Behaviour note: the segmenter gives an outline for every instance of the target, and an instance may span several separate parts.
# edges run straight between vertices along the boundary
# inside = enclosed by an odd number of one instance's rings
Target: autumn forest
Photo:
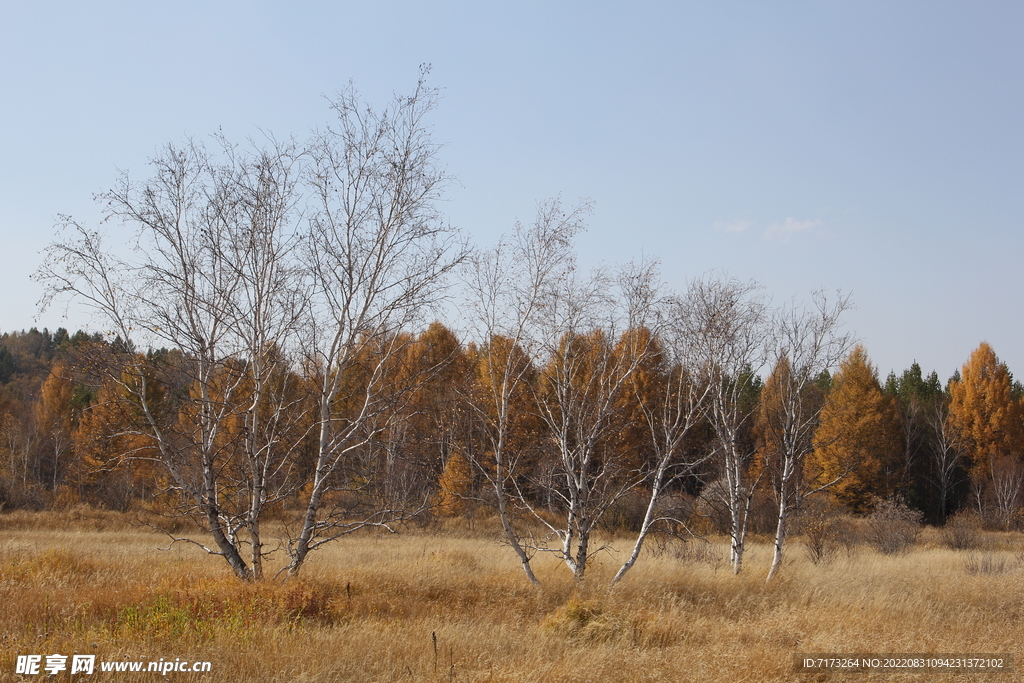
[[[421,332],[389,340],[387,377],[379,410],[351,437],[353,444],[325,487],[338,532],[420,516],[472,516],[496,507],[504,494],[511,521],[530,513],[552,523],[569,501],[568,471],[559,449],[577,449],[577,434],[590,439],[596,509],[586,509],[599,527],[640,532],[649,500],[655,501],[656,524],[730,532],[727,459],[710,399],[666,461],[662,401],[677,399],[680,367],[672,367],[662,342],[634,329],[611,341],[599,330],[563,341],[564,363],[579,364],[577,403],[559,405],[555,379],[560,368],[541,366],[500,336],[485,344],[463,343],[443,324],[434,323]],[[0,337],[3,443],[0,488],[4,509],[62,509],[82,503],[105,509],[151,508],[167,515],[192,515],[205,525],[199,465],[187,462],[201,445],[202,396],[194,378],[194,362],[178,350],[129,351],[119,339],[108,343],[99,335],[31,330]],[[883,501],[900,499],[934,525],[960,510],[975,510],[992,528],[1019,529],[1024,476],[1020,452],[1021,390],[990,347],[981,343],[958,374],[945,383],[915,366],[880,381],[862,345],[851,348],[834,370],[822,370],[801,390],[808,395],[801,409],[813,415],[790,494],[797,501],[824,484],[817,496],[853,514],[867,514]],[[718,378],[729,385],[743,385],[738,397],[736,441],[747,521],[760,533],[772,532],[777,521],[780,454],[777,385],[788,369],[776,367],[764,381],[758,375]],[[316,475],[316,376],[281,372],[273,401],[288,408],[275,434],[260,446],[285,449],[263,484],[263,517],[278,519],[299,513]],[[208,397],[219,414],[211,455],[220,517],[237,537],[253,505],[252,463],[247,454],[253,395],[246,363],[224,363],[213,388],[242,384],[233,394]],[[148,372],[147,382],[161,413],[159,428],[175,432],[175,458],[168,467],[124,385],[105,377],[101,370],[128,354]],[[508,399],[508,427],[502,434],[507,474],[497,472],[494,453],[498,416],[487,400],[496,362],[506,366],[513,355],[522,381]],[[367,370],[378,358],[356,359],[330,417],[349,424],[366,399]],[[634,353],[641,342],[646,358],[623,365],[619,355]],[[572,434],[562,444],[557,429],[570,414]],[[708,397],[708,386],[682,389]],[[595,368],[625,377],[594,377]],[[653,500],[652,483],[662,489]]]
[[[841,293],[809,292],[804,299],[776,306],[760,285],[721,274],[697,276],[680,292],[666,288],[653,261],[583,272],[576,262],[574,242],[592,207],[549,199],[494,247],[472,247],[437,211],[448,177],[425,121],[438,95],[421,80],[416,92],[376,111],[350,91],[331,104],[338,120],[307,140],[238,145],[221,138],[167,145],[152,161],[152,176],[140,182],[126,175],[99,197],[107,221],[133,231],[129,249],[67,215],[36,276],[47,292],[43,304],[68,300],[93,312],[99,331],[7,331],[0,340],[0,495],[4,509],[64,509],[79,505],[138,513],[146,524],[222,558],[240,580],[260,580],[271,557],[277,571],[299,574],[309,554],[361,529],[396,530],[434,518],[487,519],[532,583],[537,554],[554,557],[578,580],[584,579],[602,533],[623,533],[632,540],[611,582],[628,573],[651,538],[727,536],[731,570],[741,573],[749,534],[773,539],[769,581],[782,564],[787,540],[811,509],[865,517],[884,509],[937,525],[965,510],[994,530],[1019,528],[1024,487],[1022,387],[984,342],[948,382],[916,365],[883,379],[842,322],[851,300]]]

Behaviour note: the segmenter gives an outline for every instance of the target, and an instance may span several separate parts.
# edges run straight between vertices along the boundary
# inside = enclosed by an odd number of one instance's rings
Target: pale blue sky
[[[0,330],[84,325],[82,313],[52,311],[33,321],[39,288],[29,280],[59,212],[96,222],[92,195],[111,186],[120,168],[145,177],[147,160],[163,142],[222,131],[238,141],[261,130],[301,137],[330,118],[324,99],[352,79],[366,98],[379,103],[414,86],[418,63],[433,63],[431,82],[445,91],[433,121],[449,171],[459,178],[444,208],[452,221],[485,246],[519,219],[530,219],[536,200],[593,198],[596,208],[579,249],[587,265],[657,255],[667,281],[677,287],[711,269],[761,281],[778,302],[823,287],[851,291],[858,307],[847,319],[883,375],[917,360],[946,379],[984,338],[1024,380],[1021,267],[1024,241],[1024,2],[876,2],[783,3],[589,2],[165,3],[0,3],[0,286]]]

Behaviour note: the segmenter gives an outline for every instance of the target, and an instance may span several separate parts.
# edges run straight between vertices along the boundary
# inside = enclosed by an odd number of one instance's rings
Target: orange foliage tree
[[[75,382],[71,379],[69,368],[62,362],[57,362],[53,366],[41,389],[39,401],[36,405],[36,423],[44,451],[44,456],[41,460],[47,475],[47,485],[55,494],[74,464],[73,443],[72,436],[77,420],[78,411],[74,407],[75,391]]]
[[[457,444],[463,444],[467,418],[463,395],[473,380],[470,361],[455,334],[440,322],[434,322],[417,336],[402,334],[396,340],[402,352],[393,354],[383,374],[392,378],[381,395],[389,398],[390,405],[385,405],[370,422],[379,433],[368,446],[381,450],[379,474],[381,496],[395,509],[408,506],[411,511],[423,507],[433,494],[433,488]]]
[[[76,452],[76,477],[87,489],[87,499],[106,507],[123,510],[127,509],[133,500],[148,497],[159,488],[163,473],[153,467],[157,455],[152,450],[152,439],[141,434],[129,403],[123,399],[116,384],[106,381],[95,393],[94,399],[82,413],[73,436]]]
[[[949,419],[958,437],[961,446],[967,453],[971,461],[972,472],[983,472],[993,456],[1019,453],[1021,432],[1019,405],[1012,399],[1010,374],[1005,364],[1000,361],[989,344],[982,342],[962,367],[960,379],[950,382],[950,410]]]
[[[441,475],[438,480],[438,494],[436,510],[440,515],[449,517],[463,515],[472,510],[472,502],[471,498],[474,482],[473,469],[468,459],[459,450],[454,450],[449,455]]]
[[[948,422],[956,444],[967,457],[972,484],[979,507],[984,507],[984,499],[991,496],[1003,516],[1009,516],[1021,496],[1021,470],[1022,440],[1021,406],[1013,399],[1010,374],[1005,364],[1000,361],[989,344],[982,342],[962,367],[959,379],[951,380],[949,387],[950,399]]]
[[[820,421],[814,435],[815,447],[805,464],[805,477],[811,485],[836,482],[831,488],[831,495],[835,501],[857,512],[864,512],[870,508],[874,498],[887,498],[896,482],[886,480],[888,465],[899,460],[900,441],[898,420],[892,398],[883,395],[876,371],[862,345],[857,345],[840,365],[820,416]]]

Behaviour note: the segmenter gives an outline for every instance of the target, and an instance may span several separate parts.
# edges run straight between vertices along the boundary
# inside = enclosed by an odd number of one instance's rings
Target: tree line
[[[546,364],[504,335],[465,344],[445,325],[435,322],[419,333],[401,333],[383,348],[366,347],[345,373],[329,419],[351,426],[364,406],[374,367],[389,355],[374,416],[351,435],[350,449],[326,478],[314,544],[369,524],[385,526],[417,516],[493,515],[521,552],[526,571],[535,552],[555,552],[581,577],[594,550],[586,546],[596,528],[632,532],[638,540],[627,562],[631,567],[647,534],[696,526],[726,533],[733,539],[733,568],[740,571],[746,532],[769,533],[813,491],[854,515],[868,513],[880,503],[899,496],[937,525],[958,509],[973,510],[995,528],[1019,527],[1024,480],[1020,449],[1021,389],[987,344],[981,344],[961,370],[943,386],[934,372],[925,377],[917,364],[881,383],[862,346],[852,347],[834,370],[816,373],[801,389],[800,406],[786,405],[795,381],[788,357],[778,360],[764,381],[746,365],[735,376],[686,368],[681,350],[646,328],[627,329],[614,338],[598,328],[578,337],[563,333]],[[80,503],[117,510],[148,507],[172,515],[192,516],[207,531],[214,500],[217,520],[239,547],[252,545],[253,500],[262,504],[257,519],[289,519],[307,511],[319,464],[318,377],[292,368],[276,376],[276,405],[256,405],[252,364],[227,362],[217,370],[206,393],[195,382],[195,361],[178,350],[131,351],[124,342],[90,334],[32,330],[0,336],[2,459],[0,493],[5,508],[61,508]],[[253,410],[269,412],[284,407],[272,434],[252,434]],[[175,445],[173,453],[161,454],[154,428]],[[202,410],[217,411],[215,429],[203,422]],[[144,405],[128,387],[148,385]],[[145,378],[131,377],[127,368],[144,368]],[[793,428],[802,418],[809,418],[804,433]],[[276,464],[266,475],[256,467],[262,463]],[[125,373],[115,380],[108,373],[113,366]],[[159,414],[151,424],[142,413]]]
[[[449,180],[424,119],[437,102],[423,74],[415,92],[375,111],[349,89],[332,102],[337,119],[307,139],[233,145],[223,137],[166,146],[152,161],[152,176],[140,182],[126,176],[100,197],[107,219],[135,231],[130,250],[68,216],[36,276],[47,287],[44,304],[67,297],[94,312],[102,333],[8,333],[0,349],[0,378],[5,380],[3,496],[7,505],[64,505],[78,500],[124,509],[134,505],[193,520],[202,533],[174,537],[222,557],[242,580],[261,579],[268,555],[283,551],[290,576],[299,573],[309,553],[347,533],[430,515],[455,515],[490,509],[530,582],[537,553],[553,553],[579,581],[586,576],[598,530],[615,525],[635,540],[614,581],[631,569],[651,533],[679,533],[708,522],[730,537],[732,569],[741,572],[748,532],[769,533],[775,540],[769,580],[780,567],[793,516],[811,495],[827,496],[856,513],[899,495],[938,521],[968,503],[1007,526],[1015,523],[1021,492],[1020,389],[985,344],[945,388],[915,367],[881,385],[864,351],[841,326],[849,298],[816,291],[808,301],[774,305],[757,284],[714,274],[694,279],[682,293],[666,289],[653,262],[582,272],[572,244],[590,208],[549,200],[491,249],[469,248],[436,209]],[[458,303],[448,323],[426,324],[446,302]]]

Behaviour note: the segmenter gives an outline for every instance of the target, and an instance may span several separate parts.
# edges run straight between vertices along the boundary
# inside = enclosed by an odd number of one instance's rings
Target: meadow
[[[728,569],[726,541],[651,543],[640,563],[613,589],[607,585],[628,546],[626,539],[604,538],[614,549],[599,554],[585,585],[575,586],[568,571],[548,556],[535,559],[540,589],[527,583],[510,549],[500,544],[486,521],[438,523],[397,534],[368,533],[349,536],[313,555],[299,580],[243,584],[232,576],[222,560],[183,543],[166,550],[166,538],[120,514],[81,509],[61,513],[0,513],[0,680],[154,680],[155,673],[103,673],[23,676],[15,673],[17,654],[95,654],[98,661],[211,661],[209,673],[170,672],[165,676],[176,681],[560,681],[775,681],[978,680],[978,675],[955,673],[795,673],[794,653],[1009,653],[1024,667],[1024,534],[985,532],[982,547],[967,552],[946,548],[937,529],[927,529],[906,554],[884,555],[862,543],[850,543],[828,563],[811,563],[799,538],[793,540],[781,576],[765,586],[770,549],[765,538],[751,544],[744,572],[737,576]],[[986,674],[985,680],[1022,680],[1024,673]]]

